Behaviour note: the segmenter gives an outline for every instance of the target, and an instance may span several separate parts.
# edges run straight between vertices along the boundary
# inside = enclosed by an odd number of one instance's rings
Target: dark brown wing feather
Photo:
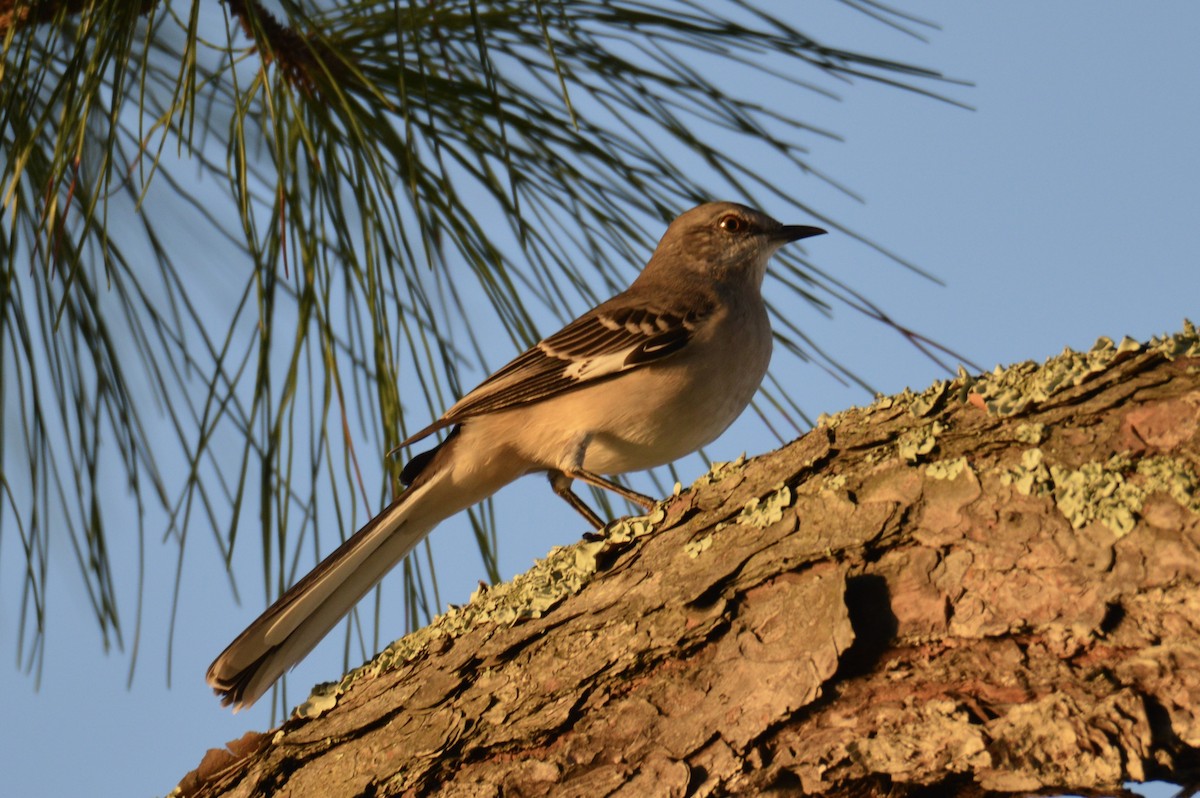
[[[700,322],[709,314],[711,306],[702,305],[683,315],[660,311],[653,308],[601,307],[577,319],[511,361],[462,398],[437,421],[406,440],[402,446],[420,439],[439,429],[456,424],[470,417],[494,412],[545,399],[662,359],[684,348]]]

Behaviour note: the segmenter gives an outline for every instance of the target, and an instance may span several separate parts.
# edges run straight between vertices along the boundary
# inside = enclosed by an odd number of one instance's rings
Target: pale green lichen
[[[1023,423],[1019,425],[1016,430],[1016,438],[1020,442],[1035,446],[1041,443],[1044,438],[1045,430],[1045,423],[1034,422],[1032,423]]]
[[[1143,348],[1142,343],[1128,336],[1124,336],[1121,341],[1117,346],[1116,350],[1118,354],[1130,352],[1140,352]]]
[[[822,489],[828,490],[836,492],[844,490],[848,481],[844,474],[833,474],[822,477],[821,484]]]
[[[908,463],[915,463],[935,448],[937,441],[937,436],[945,430],[945,426],[939,421],[933,421],[932,423],[906,431],[897,438],[897,454]]]
[[[871,405],[868,406],[867,411],[891,409],[895,404],[895,397],[883,394],[876,394]]]
[[[1137,466],[1137,473],[1144,478],[1142,486],[1147,494],[1161,492],[1168,494],[1182,506],[1193,513],[1200,514],[1200,480],[1187,462],[1176,458],[1161,455],[1142,459]]]
[[[450,608],[426,626],[392,643],[369,662],[345,675],[340,681],[317,686],[308,700],[297,710],[304,717],[314,717],[334,706],[338,697],[363,675],[376,675],[417,657],[438,640],[459,637],[484,623],[511,625],[524,619],[537,618],[567,597],[579,592],[597,570],[597,556],[612,544],[623,544],[647,535],[665,519],[665,510],[660,506],[647,515],[623,519],[606,527],[604,538],[553,548],[545,558],[536,562],[531,569],[508,582],[492,586],[480,585],[465,605]]]
[[[914,392],[907,388],[897,396],[897,400],[906,407],[911,415],[918,418],[924,418],[931,414],[939,405],[955,383],[947,380],[940,380],[933,383],[930,387],[919,393]]]
[[[1012,485],[1024,495],[1053,496],[1057,509],[1078,529],[1094,521],[1102,522],[1120,538],[1133,530],[1143,508],[1146,497],[1154,493],[1165,493],[1191,512],[1200,514],[1200,480],[1185,461],[1165,456],[1154,456],[1139,461],[1135,467],[1126,455],[1115,455],[1104,462],[1088,462],[1075,469],[1045,464],[1042,450],[1035,448],[1023,452],[1021,465],[1003,471],[1000,476],[1002,483]],[[1126,477],[1132,470],[1138,475],[1137,481]]]
[[[627,543],[649,534],[665,517],[665,510],[660,506],[647,515],[625,518],[610,524],[604,530],[605,540],[611,543]]]
[[[695,540],[689,541],[684,547],[684,551],[690,558],[695,559],[699,557],[701,553],[711,548],[713,541],[712,534],[707,534]]]
[[[1054,484],[1054,495],[1057,508],[1071,523],[1073,528],[1078,529],[1094,521],[1101,522],[1121,538],[1133,529],[1143,505],[1144,489],[1127,481],[1123,475],[1131,466],[1129,459],[1117,454],[1104,463],[1093,462],[1083,464],[1076,471],[1051,464],[1050,471]]]
[[[1041,449],[1033,448],[1023,452],[1020,464],[1014,468],[1004,470],[1000,475],[1002,484],[1014,486],[1021,494],[1028,496],[1049,494],[1053,487],[1050,471],[1044,464],[1044,454]]]
[[[816,419],[816,428],[834,429],[841,424],[842,417],[842,413],[831,414],[825,412],[821,412]]]
[[[732,475],[740,473],[746,463],[746,456],[744,452],[735,461],[727,462],[714,462],[708,473],[698,478],[693,484],[693,489],[704,486],[715,484]]]
[[[770,493],[765,496],[753,498],[747,502],[733,522],[734,524],[747,525],[759,528],[765,528],[781,520],[786,509],[791,506],[793,499],[792,490],[785,484],[780,484]]]
[[[1152,338],[1147,348],[1161,354],[1169,360],[1174,360],[1181,357],[1200,358],[1200,333],[1191,321],[1185,319],[1183,329],[1180,333]]]
[[[1058,390],[1080,384],[1095,373],[1105,370],[1120,353],[1125,352],[1106,337],[1100,337],[1089,352],[1080,353],[1067,348],[1058,356],[1048,359],[1040,366],[1031,361],[1016,364],[1007,368],[996,367],[991,374],[982,376],[975,384],[974,390],[982,398],[989,413],[1003,417],[1023,412],[1032,404],[1043,402]]]
[[[1150,350],[1172,360],[1179,357],[1200,357],[1200,336],[1192,322],[1185,320],[1182,332],[1167,336],[1155,337],[1148,346],[1126,336],[1116,345],[1110,338],[1100,337],[1088,352],[1078,352],[1068,349],[1039,365],[1031,361],[1020,363],[1004,368],[997,366],[991,374],[982,375],[973,386],[975,392],[982,398],[989,413],[1002,417],[1021,413],[1032,405],[1044,401],[1059,390],[1081,384],[1093,375],[1106,369],[1120,356]]]
[[[302,718],[316,718],[336,706],[341,691],[339,682],[326,682],[314,686],[307,700],[298,706],[295,711],[296,716]]]
[[[949,460],[944,460],[931,463],[926,467],[925,472],[930,478],[940,480],[948,480],[952,481],[965,471],[969,471],[970,467],[965,456]]]
[[[1150,350],[1172,360],[1181,357],[1200,358],[1200,335],[1192,322],[1185,320],[1181,332],[1154,338],[1146,345],[1126,336],[1118,344],[1106,337],[1100,337],[1088,352],[1076,352],[1068,348],[1041,364],[1029,361],[1005,367],[997,366],[991,373],[975,376],[970,375],[960,366],[954,380],[936,382],[920,393],[907,389],[893,396],[877,395],[865,411],[870,412],[904,406],[914,417],[923,418],[932,414],[944,397],[966,402],[973,392],[981,398],[989,413],[1002,417],[1018,414],[1063,388],[1081,384],[1094,374],[1106,369],[1121,356]],[[865,409],[852,407],[831,415],[823,413],[817,419],[817,427],[836,429],[853,413],[862,413]],[[1040,440],[1021,440],[1036,445]]]
[[[853,415],[865,415],[898,407],[905,409],[914,416],[920,418],[930,415],[940,406],[943,398],[948,395],[960,401],[966,400],[969,387],[973,384],[974,380],[960,365],[957,378],[947,381],[937,381],[923,391],[918,393],[908,388],[896,395],[875,394],[871,404],[865,407],[851,406],[833,414],[821,413],[816,419],[816,427],[834,430],[838,428]]]
[[[885,410],[890,408],[894,401],[892,397],[876,393],[871,404],[866,406],[851,405],[833,414],[823,412],[817,416],[816,427],[834,431],[849,421],[862,423],[862,417],[878,410]]]

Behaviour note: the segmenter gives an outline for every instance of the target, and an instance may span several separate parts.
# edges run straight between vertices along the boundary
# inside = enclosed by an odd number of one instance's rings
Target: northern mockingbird
[[[648,509],[655,501],[601,476],[643,470],[671,462],[713,441],[738,417],[757,391],[771,358],[772,334],[761,290],[769,257],[783,244],[826,232],[813,226],[786,226],[751,208],[725,202],[699,205],[673,220],[644,269],[628,289],[586,313],[516,358],[454,404],[441,418],[400,444],[405,446],[447,427],[451,431],[438,446],[412,459],[403,470],[404,492],[280,597],[218,656],[207,671],[207,680],[225,704],[238,709],[252,704],[282,675],[307,654],[374,585],[442,520],[480,501],[524,474],[548,473],[553,489],[598,528],[604,522],[570,490],[573,479],[611,490]]]

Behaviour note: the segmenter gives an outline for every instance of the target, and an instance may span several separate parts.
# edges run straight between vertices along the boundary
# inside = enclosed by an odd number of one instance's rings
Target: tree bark
[[[1028,792],[1120,793],[1123,782],[1155,779],[1195,783],[1200,765],[1200,344],[1190,324],[1181,334],[1142,345],[1127,342],[933,386],[838,414],[784,448],[743,463],[721,465],[647,517],[609,525],[603,538],[560,549],[515,582],[490,589],[310,699],[280,729],[214,752],[176,788],[183,795],[631,795],[878,794]]]

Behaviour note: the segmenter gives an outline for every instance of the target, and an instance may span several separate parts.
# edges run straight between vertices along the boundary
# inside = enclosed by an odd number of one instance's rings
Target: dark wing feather
[[[602,307],[581,317],[525,352],[496,372],[452,407],[438,422],[438,427],[453,424],[470,417],[545,399],[576,388],[662,359],[684,348],[698,325],[709,312],[708,306],[680,315],[648,308]]]

